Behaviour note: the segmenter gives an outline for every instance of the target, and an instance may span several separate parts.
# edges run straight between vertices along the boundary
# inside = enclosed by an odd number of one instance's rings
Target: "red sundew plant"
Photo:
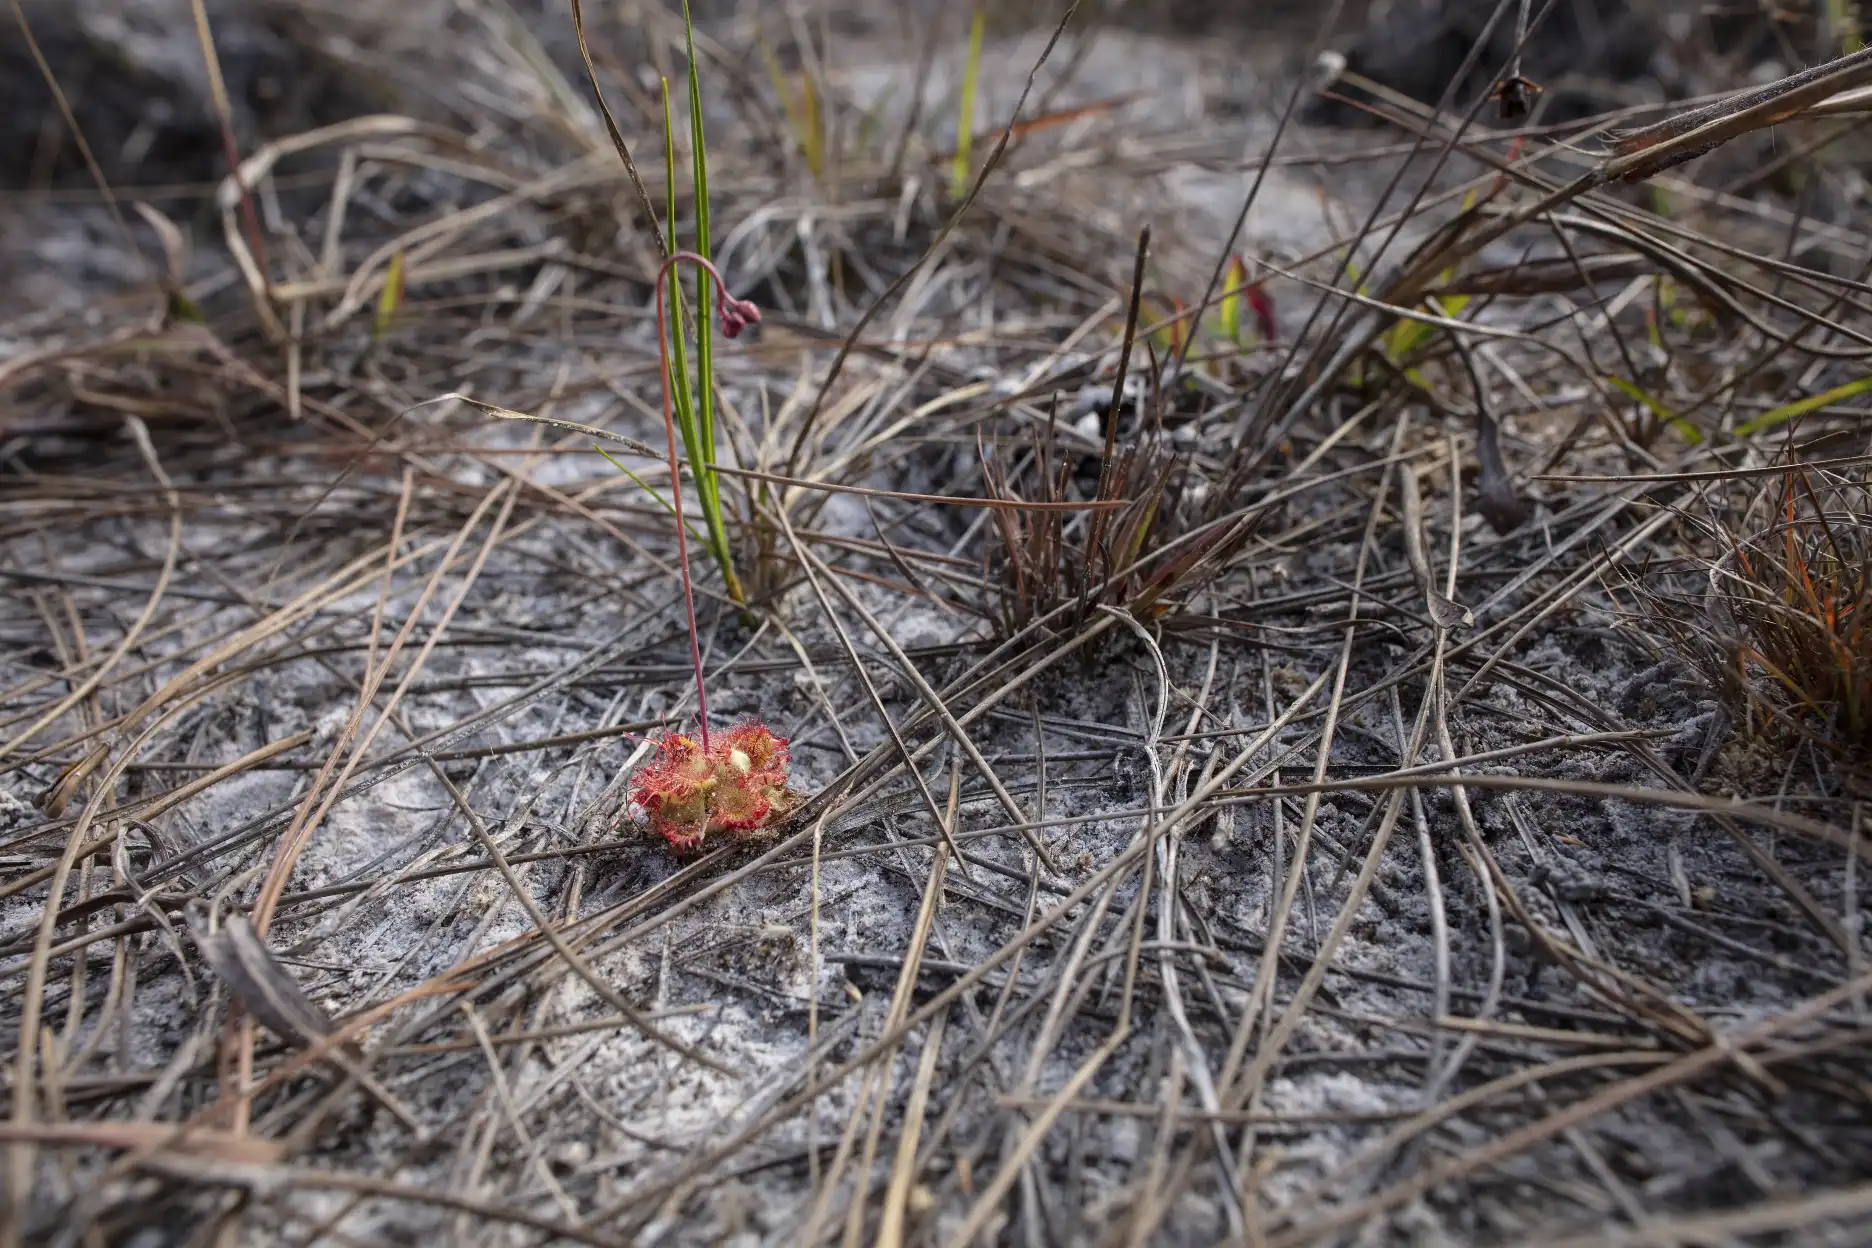
[[[695,738],[670,728],[651,740],[656,756],[636,772],[627,788],[630,801],[645,812],[651,829],[680,851],[696,849],[711,831],[747,837],[793,806],[795,799],[788,789],[789,743],[758,723],[744,723],[711,740],[677,449],[679,429],[707,531],[707,549],[717,562],[730,598],[746,605],[731,555],[715,464],[714,374],[710,335],[711,306],[719,318],[723,336],[733,339],[762,319],[755,303],[734,297],[710,257],[709,202],[701,91],[688,3],[682,9],[686,40],[695,210],[695,250],[676,248],[676,156],[667,82],[663,83],[669,245],[657,240],[665,255],[654,284],[664,423],[670,476],[670,499],[696,688],[698,731]],[[655,213],[604,98],[585,42],[578,0],[573,0],[574,29],[600,111],[654,229]],[[677,268],[684,263],[696,268],[695,374],[692,382],[686,359]]]
[[[638,770],[630,785],[630,799],[647,813],[651,830],[680,851],[696,849],[710,832],[744,835],[761,829],[771,818],[790,809],[794,798],[786,786],[789,758],[787,742],[759,723],[744,723],[716,737],[710,745],[678,732],[667,732],[657,743],[658,757]]]
[[[711,740],[685,527],[683,523],[675,421],[672,414],[669,347],[663,283],[678,262],[687,262],[704,271],[717,288],[723,334],[732,339],[761,316],[753,302],[733,298],[712,262],[691,252],[677,252],[668,257],[658,275],[657,304],[660,342],[663,350],[664,408],[676,536],[698,700],[698,732],[696,738],[670,729],[654,740],[657,756],[634,774],[629,787],[629,800],[644,810],[652,830],[681,852],[696,849],[710,832],[744,836],[762,828],[771,819],[791,808],[793,797],[786,785],[790,760],[787,741],[759,723],[744,723]]]

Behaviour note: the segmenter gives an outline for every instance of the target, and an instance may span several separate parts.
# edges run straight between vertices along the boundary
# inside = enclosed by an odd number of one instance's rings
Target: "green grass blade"
[[[713,285],[704,275],[698,275],[696,285],[697,311],[695,323],[697,366],[694,400],[701,459],[692,461],[692,476],[696,477],[714,554],[731,595],[739,600],[742,596],[722,510],[719,476],[713,471],[717,456],[717,432],[715,424],[715,378],[713,362]],[[709,187],[701,89],[688,0],[683,0],[696,224],[695,252],[712,261]]]
[[[1224,284],[1224,293],[1220,302],[1219,315],[1222,336],[1235,345],[1240,346],[1246,296],[1243,292],[1248,284],[1247,269],[1239,253],[1229,257]]]
[[[972,138],[987,4],[978,2],[974,7],[970,29],[968,52],[964,67],[960,96],[956,146],[951,172],[950,195],[956,199],[962,198],[969,189],[972,158]]]
[[[380,293],[372,329],[372,339],[374,343],[381,342],[388,334],[404,300],[406,264],[405,253],[400,249],[393,253],[390,259],[384,285]]]
[[[1872,390],[1872,375],[1838,386],[1819,394],[1777,407],[1737,427],[1735,431],[1738,437],[1747,437],[1814,411]]]
[[[802,93],[808,167],[815,179],[823,179],[826,169],[826,152],[825,131],[820,103],[820,93],[810,72],[802,72]]]
[[[823,176],[823,157],[818,140],[818,110],[812,78],[809,73],[801,73],[801,88],[798,98],[788,84],[786,76],[768,43],[764,39],[756,45],[776,96],[780,101],[797,149],[807,163],[809,171],[816,180]]]
[[[731,597],[744,602],[744,595],[732,564],[732,550],[722,512],[718,476],[712,471],[715,460],[711,340],[712,288],[705,278],[697,278],[698,319],[695,346],[699,371],[693,378],[689,370],[689,340],[684,327],[689,323],[679,268],[672,268],[667,276],[666,319],[671,415],[678,431],[707,530],[705,546],[720,569]],[[701,134],[701,99],[690,40],[690,119],[696,138],[693,168],[697,181],[698,236],[692,251],[708,256],[706,173]],[[665,132],[664,153],[667,214],[672,253],[681,249],[674,240],[677,211],[675,139],[667,79],[660,83]]]
[[[686,339],[683,332],[684,306],[679,270],[673,267],[668,279],[667,306],[673,417],[680,434],[693,477],[699,477],[696,467],[703,462],[688,367]],[[675,238],[676,207],[675,148],[667,80],[661,82],[665,128],[666,216],[672,251],[678,250]],[[703,491],[698,481],[698,494]]]
[[[594,450],[631,481],[674,518],[680,519],[671,503],[637,474],[602,448],[594,445]],[[696,531],[693,525],[684,521],[684,527],[697,542],[703,541],[702,535]]]
[[[719,510],[719,480],[712,470],[716,459],[712,341],[712,307],[714,294],[711,283],[699,275],[696,284],[695,344],[697,361],[694,401],[704,458],[692,466],[692,474],[707,479],[698,481],[699,491],[709,499],[713,510]],[[712,260],[706,151],[702,99],[688,0],[683,3],[693,184],[696,224],[694,250],[704,258]],[[727,552],[724,545],[718,552],[718,558]],[[712,536],[718,524],[710,523]]]
[[[1694,426],[1632,382],[1615,376],[1608,376],[1606,380],[1628,397],[1641,404],[1662,420],[1666,422],[1692,445],[1700,445],[1704,440],[1703,436]]]
[[[1841,55],[1860,51],[1864,46],[1861,16],[1858,5],[1848,0],[1826,0],[1825,5],[1828,26],[1838,39]]]
[[[1430,338],[1436,327],[1418,320],[1402,318],[1383,335],[1381,345],[1387,359],[1394,365],[1401,365],[1409,355]],[[1449,319],[1456,319],[1469,302],[1469,296],[1452,296],[1440,301],[1433,299],[1426,300],[1426,305],[1433,314]],[[1444,273],[1444,280],[1448,279],[1453,270]]]

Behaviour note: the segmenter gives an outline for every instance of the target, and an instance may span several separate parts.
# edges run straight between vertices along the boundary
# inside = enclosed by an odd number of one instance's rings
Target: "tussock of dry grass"
[[[1861,762],[1872,739],[1872,671],[1866,615],[1872,554],[1867,545],[1867,483],[1804,467],[1784,473],[1769,489],[1751,497],[1705,501],[1709,514],[1686,517],[1707,557],[1685,573],[1659,573],[1634,585],[1678,648],[1724,696],[1731,713],[1748,733],[1775,742],[1788,739],[1814,741],[1846,763]]]

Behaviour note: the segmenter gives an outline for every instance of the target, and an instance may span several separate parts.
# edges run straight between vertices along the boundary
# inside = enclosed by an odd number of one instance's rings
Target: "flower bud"
[[[721,321],[724,335],[731,339],[738,337],[741,332],[750,325],[758,325],[762,317],[757,306],[750,300],[741,300],[728,295],[721,304]]]

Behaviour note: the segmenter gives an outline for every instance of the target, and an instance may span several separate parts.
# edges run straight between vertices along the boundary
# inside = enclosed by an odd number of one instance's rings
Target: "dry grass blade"
[[[174,1128],[160,1123],[58,1123],[24,1127],[0,1123],[0,1140],[11,1142],[27,1141],[50,1146],[100,1146],[131,1152],[158,1154],[168,1153],[247,1165],[269,1165],[284,1160],[284,1150],[274,1141],[208,1128]]]
[[[309,998],[264,943],[244,915],[234,915],[216,926],[207,914],[189,914],[189,929],[199,951],[251,1015],[288,1043],[297,1048],[306,1048],[332,1032],[331,1019]]]
[[[670,248],[664,237],[651,199],[603,92],[585,35],[583,13],[581,0],[570,0],[570,8],[575,36],[590,87],[608,136],[629,178],[645,223],[655,240],[659,256],[668,256]]]
[[[1603,166],[1606,178],[1617,181],[1635,181],[1648,178],[1709,152],[1738,137],[1792,118],[1837,94],[1863,86],[1872,78],[1872,49],[1862,49],[1825,64],[1783,78],[1775,82],[1642,129],[1613,134],[1613,157]]]

